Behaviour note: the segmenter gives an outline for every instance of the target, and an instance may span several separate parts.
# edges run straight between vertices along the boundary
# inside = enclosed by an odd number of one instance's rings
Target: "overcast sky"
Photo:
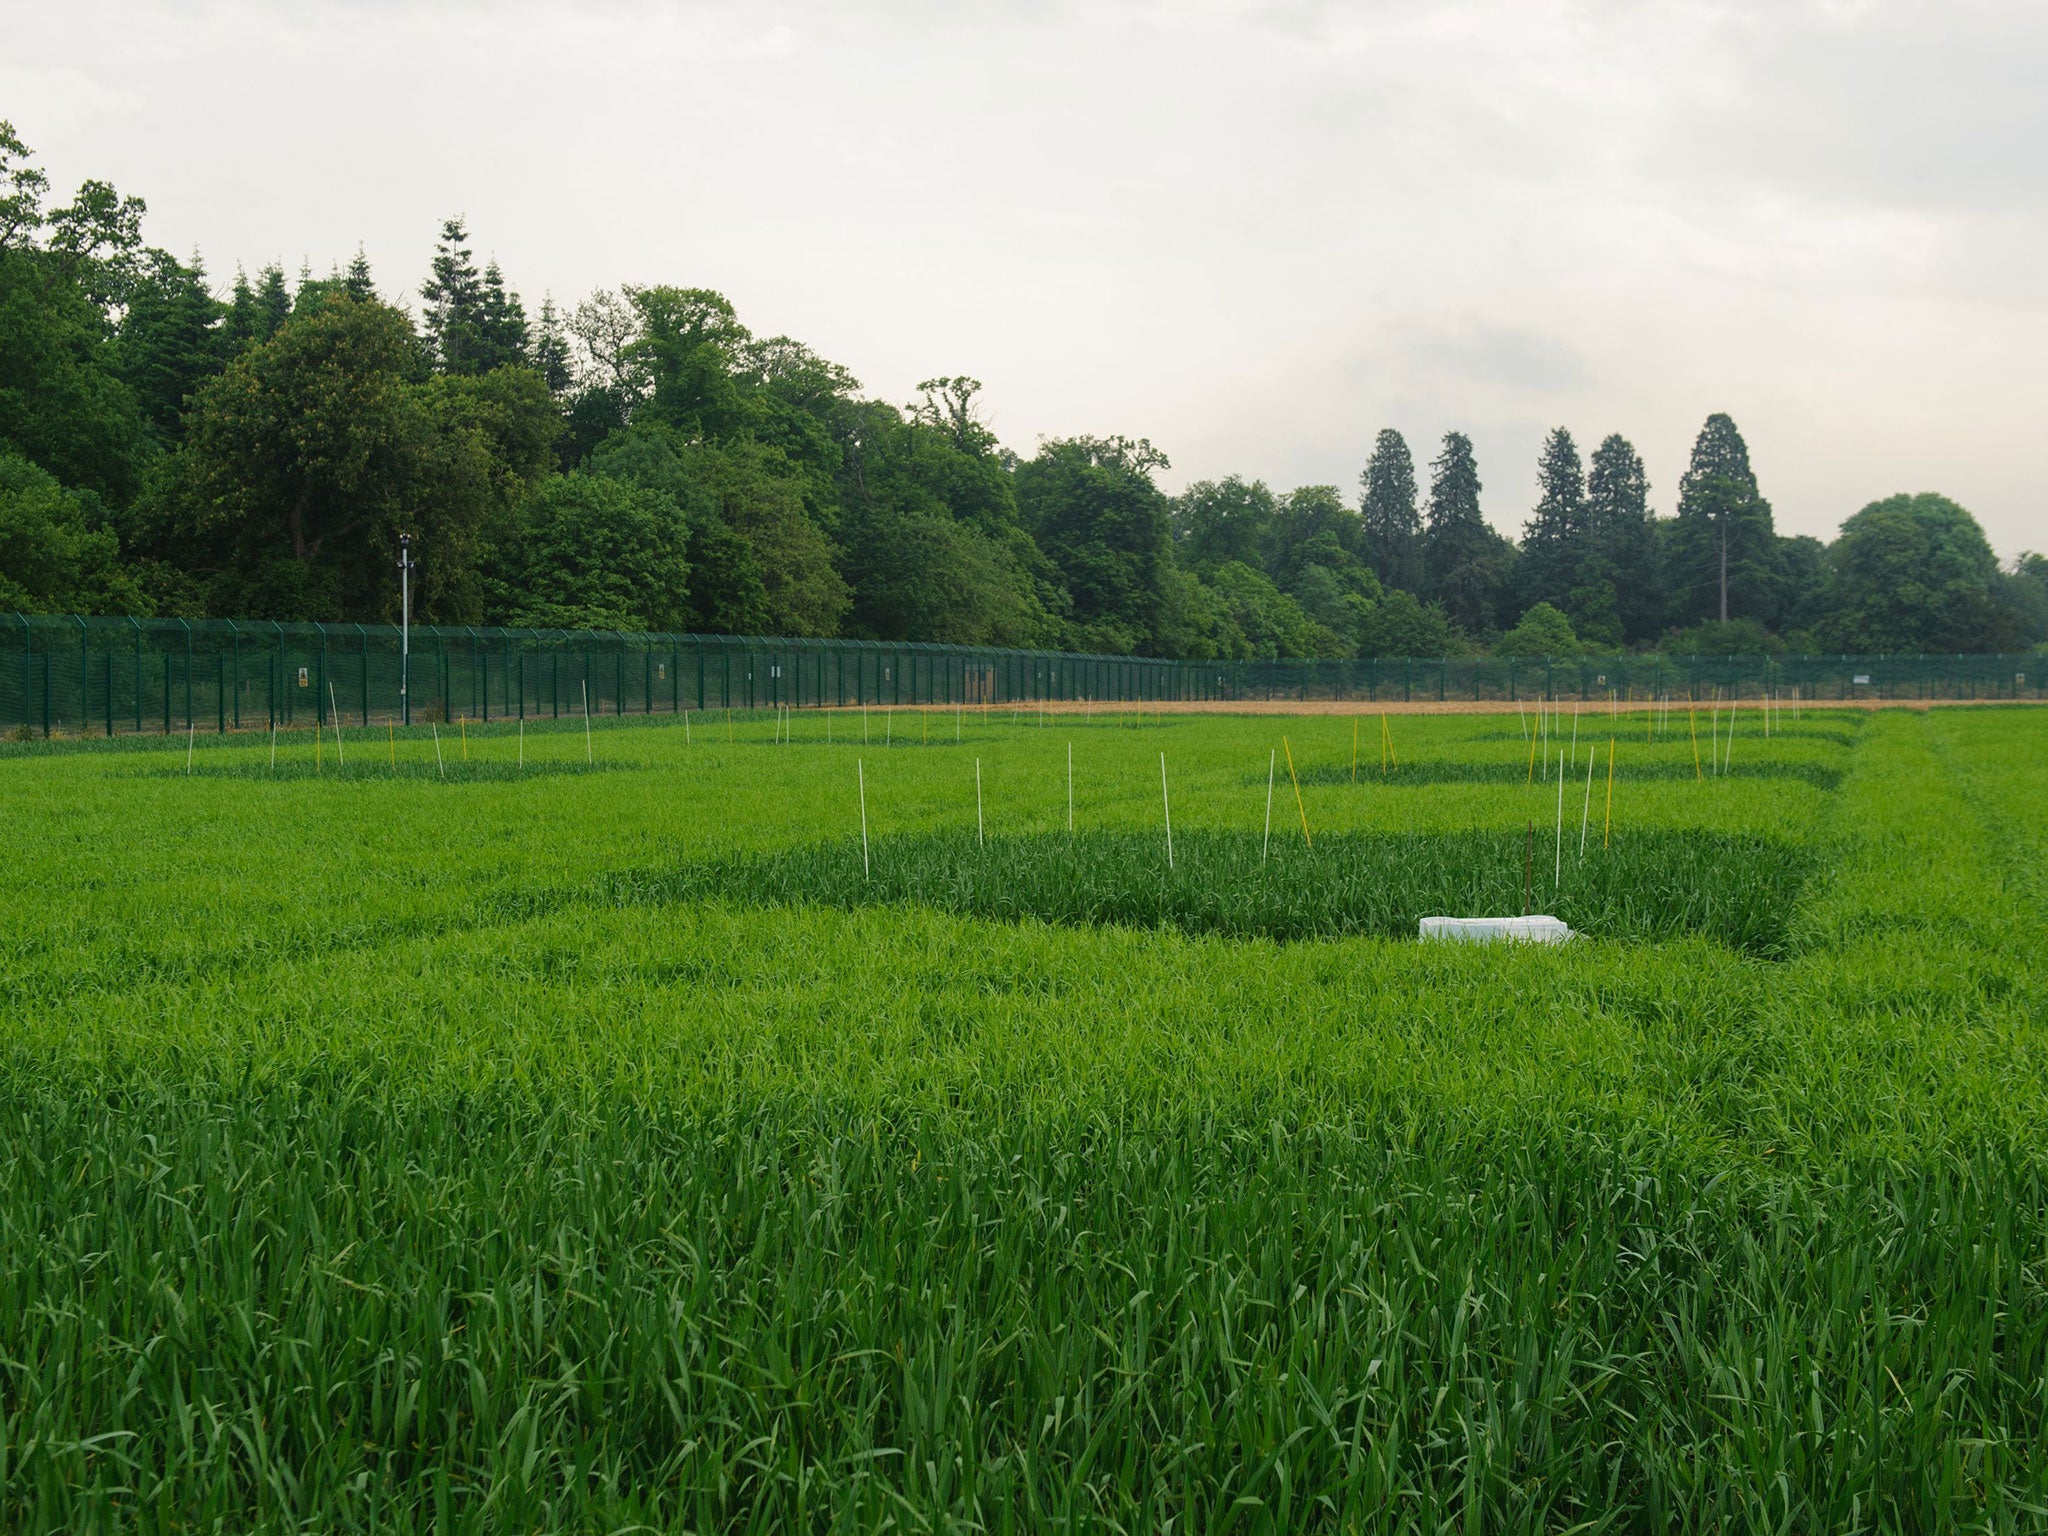
[[[1475,438],[1492,522],[1519,533],[1542,433],[1563,424],[1585,449],[1617,430],[1642,450],[1665,514],[1701,419],[1723,409],[1740,423],[1782,531],[1826,535],[1864,502],[1897,491],[1942,490],[1976,511],[2002,556],[2048,545],[2048,285],[2048,5],[2041,0],[1471,0],[1467,3],[1002,3],[992,0],[837,0],[833,3],[125,3],[0,0],[0,112],[38,153],[60,192],[93,175],[148,199],[151,243],[203,254],[217,283],[273,260],[323,273],[364,245],[382,291],[414,304],[440,219],[458,211],[528,302],[656,280],[723,290],[757,334],[793,334],[899,404],[929,374],[975,374],[1003,441],[1027,455],[1042,434],[1143,435],[1171,456],[1170,486],[1229,473],[1354,490],[1375,431],[1397,426],[1423,461],[1452,427]]]

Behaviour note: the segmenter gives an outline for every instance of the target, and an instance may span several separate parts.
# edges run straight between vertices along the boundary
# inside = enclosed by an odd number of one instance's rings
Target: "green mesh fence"
[[[789,707],[1065,702],[1605,700],[1790,694],[1817,701],[1880,699],[2040,699],[2046,661],[2038,655],[1707,657],[1636,655],[1591,659],[1482,657],[1206,662],[881,642],[414,626],[408,668],[396,627],[12,615],[0,644],[0,732],[43,736],[291,727],[339,717],[345,723],[507,719]]]

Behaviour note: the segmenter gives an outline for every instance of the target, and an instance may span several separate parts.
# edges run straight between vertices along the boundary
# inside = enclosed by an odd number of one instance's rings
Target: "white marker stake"
[[[338,763],[338,767],[345,770],[345,754],[343,748],[339,713],[332,682],[330,678],[330,708],[335,720],[335,729]]]
[[[864,879],[871,879],[871,869],[868,827],[865,808],[864,773],[864,761],[857,759],[857,777],[859,788],[859,800],[863,849]]]
[[[1262,863],[1266,862],[1270,846],[1270,826],[1277,752],[1269,749],[1269,779],[1265,813],[1264,840],[1262,844]]]
[[[690,711],[685,710],[683,716],[683,722],[685,726],[686,740],[686,748],[691,745],[691,732]]]
[[[433,737],[437,763],[437,771],[441,777],[445,778],[445,767],[438,741],[438,732],[437,725],[430,720],[430,727]]]
[[[1073,788],[1073,754],[1071,740],[1067,745],[1067,829],[1071,835],[1074,829]]]
[[[1166,843],[1170,871],[1174,866],[1174,861],[1171,826],[1166,760],[1162,750],[1160,757],[1162,784],[1162,799],[1165,821]]]
[[[977,811],[977,847],[985,846],[985,831],[981,771],[981,759],[975,758],[975,776]]]
[[[1555,866],[1554,871],[1554,887],[1561,884],[1562,795],[1565,769],[1564,754],[1560,753],[1560,772],[1557,798]]]
[[[867,707],[864,700],[861,707],[862,733],[864,747],[870,744]]]
[[[1529,735],[1526,717],[1526,712],[1518,699],[1518,723],[1521,729],[1522,740],[1526,741]]]
[[[1579,856],[1583,862],[1590,807],[1590,793],[1597,748],[1589,749],[1589,762],[1585,793],[1585,801],[1582,810],[1582,826]]]
[[[1574,710],[1573,729],[1571,743],[1571,761],[1574,766],[1576,762],[1576,739],[1578,731],[1579,715],[1579,709],[1576,704]]]
[[[586,755],[587,765],[594,765],[594,759],[591,741],[591,731],[587,679],[581,684],[586,730]]]
[[[1723,759],[1723,774],[1727,771],[1728,764],[1732,759],[1732,743],[1735,729],[1737,700],[1731,696],[1731,702],[1729,728]]]

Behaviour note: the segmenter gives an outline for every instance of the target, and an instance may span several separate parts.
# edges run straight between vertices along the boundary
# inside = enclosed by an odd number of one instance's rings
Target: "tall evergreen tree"
[[[1560,426],[1547,436],[1539,461],[1539,502],[1525,528],[1518,570],[1521,603],[1525,608],[1546,601],[1566,611],[1582,557],[1586,518],[1584,479],[1579,453],[1570,432]]]
[[[254,338],[258,341],[267,341],[274,337],[291,313],[292,301],[281,264],[273,262],[261,270],[254,298]]]
[[[491,259],[483,270],[478,326],[480,346],[475,371],[483,372],[498,366],[520,366],[525,364],[528,345],[528,326],[523,306],[517,294],[508,290],[497,262]]]
[[[1439,456],[1433,461],[1427,527],[1424,539],[1424,592],[1461,628],[1473,635],[1497,627],[1497,599],[1505,565],[1513,555],[1508,545],[1485,521],[1480,506],[1481,484],[1471,441],[1465,433],[1447,432]]]
[[[183,437],[183,416],[188,396],[225,366],[233,353],[221,324],[224,308],[206,287],[204,268],[196,254],[188,267],[163,252],[153,251],[147,272],[132,289],[118,329],[119,372],[131,389],[156,442],[172,446]]]
[[[1571,612],[1581,634],[1591,636],[1595,605],[1605,602],[1619,628],[1618,639],[1632,644],[1655,638],[1663,618],[1656,557],[1656,531],[1648,503],[1648,482],[1643,462],[1626,438],[1611,433],[1594,452],[1590,460],[1586,497],[1587,554],[1581,565],[1578,587],[1594,589],[1593,601],[1576,604]]]
[[[496,261],[490,261],[480,273],[475,263],[464,221],[458,216],[444,222],[429,278],[420,291],[426,302],[424,320],[428,341],[441,372],[454,375],[472,375],[524,362],[528,339],[525,311],[517,295],[508,289]]]
[[[1361,478],[1361,509],[1366,557],[1384,587],[1415,591],[1421,586],[1423,575],[1422,526],[1417,507],[1417,487],[1412,456],[1403,436],[1396,430],[1382,429]]]
[[[1672,544],[1674,568],[1671,572],[1675,617],[1681,623],[1746,616],[1766,620],[1774,615],[1776,546],[1771,509],[1758,490],[1745,443],[1734,421],[1723,412],[1709,416],[1696,440],[1688,470],[1681,481]]]
[[[552,394],[559,398],[567,394],[575,382],[570,343],[560,316],[549,295],[544,297],[530,347],[529,365],[542,376]]]
[[[482,304],[481,278],[474,261],[464,220],[460,216],[444,221],[428,279],[420,291],[425,302],[423,319],[428,343],[442,372],[465,373],[474,350],[476,323]]]
[[[363,248],[360,244],[342,279],[342,291],[350,298],[358,302],[365,302],[375,298],[376,294],[369,264]]]

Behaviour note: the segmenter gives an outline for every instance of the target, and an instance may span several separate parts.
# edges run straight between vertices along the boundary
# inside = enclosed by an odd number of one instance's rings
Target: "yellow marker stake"
[[[1611,833],[1612,805],[1614,778],[1614,740],[1610,738],[1610,754],[1605,815],[1603,830],[1603,849],[1608,848]]]
[[[1695,761],[1696,781],[1703,778],[1697,744],[1696,717],[1696,710],[1689,709],[1688,715],[1692,749]]]
[[[1291,755],[1291,746],[1283,735],[1283,745],[1289,765],[1291,779],[1306,843],[1312,848],[1312,840],[1306,819],[1305,809],[1299,787],[1298,779]]]

